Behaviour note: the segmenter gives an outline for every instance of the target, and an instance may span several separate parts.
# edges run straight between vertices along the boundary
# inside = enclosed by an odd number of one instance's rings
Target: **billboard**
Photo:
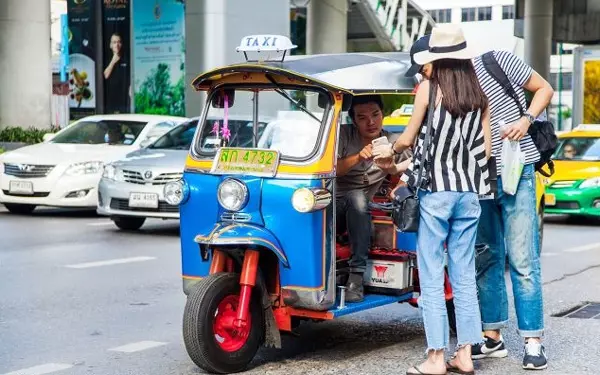
[[[134,109],[135,113],[162,114],[185,116],[184,94],[185,90],[185,5],[184,0],[160,0],[148,1],[134,0],[133,5],[133,41]]]
[[[94,2],[90,0],[67,0],[68,24],[68,29],[67,33],[68,39],[69,61],[68,81],[69,83],[69,105],[72,118],[79,118],[96,112],[96,96],[95,64],[96,59],[95,46],[96,35],[95,32],[95,17]]]
[[[104,113],[127,113],[131,112],[131,97],[130,34],[130,0],[103,0],[103,61]]]

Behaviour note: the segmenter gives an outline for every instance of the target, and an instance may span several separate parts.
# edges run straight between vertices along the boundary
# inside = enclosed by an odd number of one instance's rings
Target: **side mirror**
[[[225,108],[225,96],[228,100],[228,108],[231,108],[233,106],[235,97],[235,89],[222,89],[213,94],[211,101],[212,106],[215,108]]]
[[[54,138],[56,134],[54,133],[46,133],[45,135],[44,133],[42,140],[43,138],[43,142],[47,142]]]

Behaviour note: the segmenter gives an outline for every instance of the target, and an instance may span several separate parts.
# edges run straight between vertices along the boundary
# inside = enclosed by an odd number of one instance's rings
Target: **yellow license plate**
[[[555,206],[556,204],[556,198],[554,194],[546,194],[545,197],[545,205],[548,206]]]
[[[223,147],[218,150],[212,165],[211,173],[218,174],[248,174],[272,177],[276,174],[279,161],[279,152],[275,150],[263,149],[251,149]]]

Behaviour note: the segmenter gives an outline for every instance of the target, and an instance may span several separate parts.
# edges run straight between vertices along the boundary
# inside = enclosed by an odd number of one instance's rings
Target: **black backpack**
[[[541,157],[539,161],[535,164],[535,168],[540,174],[549,177],[555,173],[554,164],[551,158],[557,148],[558,141],[553,124],[548,121],[535,120],[528,129],[528,133],[539,152]],[[521,115],[526,113],[517,95],[508,78],[495,58],[493,51],[485,53],[482,57],[483,66],[486,70],[501,86],[507,95],[513,99],[519,108]],[[545,171],[543,167],[548,164],[549,172]]]

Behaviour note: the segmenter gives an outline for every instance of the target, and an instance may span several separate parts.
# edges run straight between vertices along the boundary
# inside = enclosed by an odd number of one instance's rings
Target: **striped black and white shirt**
[[[411,186],[416,186],[416,171],[420,170],[419,161],[422,153],[426,132],[431,130],[431,141],[425,161],[425,169],[429,182],[426,189],[432,192],[446,191],[467,192],[486,194],[490,193],[489,176],[489,170],[485,153],[484,135],[481,110],[469,112],[464,118],[453,118],[440,103],[435,110],[431,129],[428,129],[426,118],[419,134],[413,160],[406,171],[400,179]]]
[[[479,82],[484,92],[488,98],[491,117],[490,121],[492,138],[492,154],[496,159],[498,176],[500,175],[501,167],[502,140],[500,136],[500,130],[499,123],[501,119],[508,125],[518,120],[521,116],[519,108],[513,99],[508,95],[504,91],[500,85],[487,71],[484,66],[481,57],[473,58],[473,62]],[[527,108],[525,93],[522,87],[529,79],[533,73],[533,69],[519,58],[511,53],[506,51],[494,51],[494,56],[510,81],[523,107]],[[526,134],[520,142],[520,147],[525,155],[525,164],[531,164],[540,160],[540,155],[529,134]]]

